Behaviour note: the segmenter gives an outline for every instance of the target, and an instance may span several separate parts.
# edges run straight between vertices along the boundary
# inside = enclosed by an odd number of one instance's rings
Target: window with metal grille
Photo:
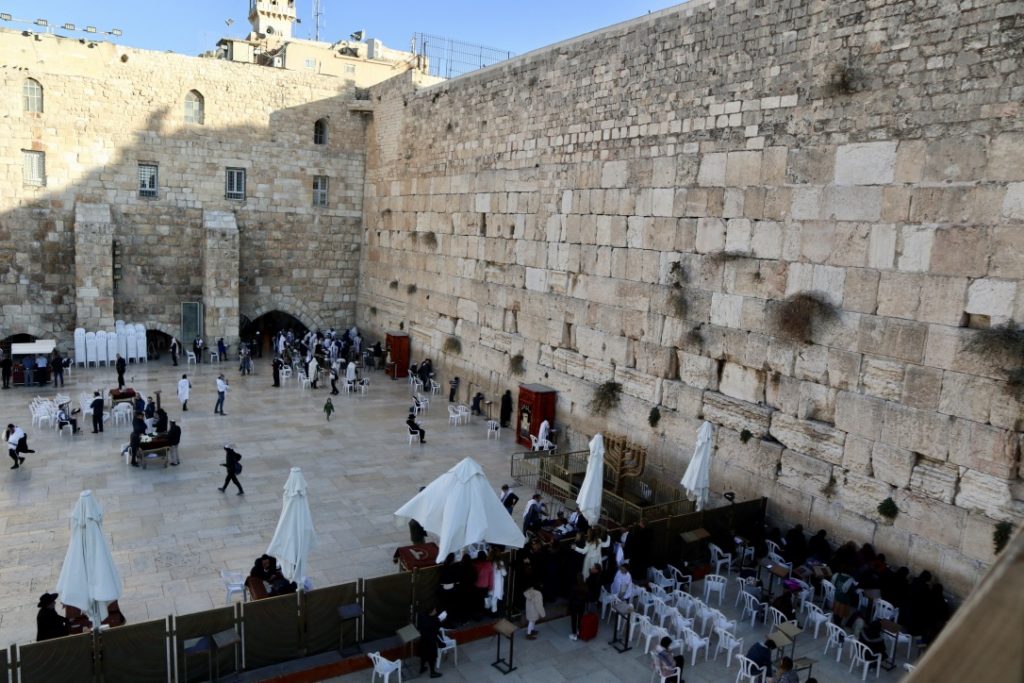
[[[313,141],[315,145],[323,145],[327,143],[327,123],[325,119],[319,119],[314,124],[314,132]]]
[[[356,73],[356,69],[355,65],[347,64],[348,65],[344,65],[344,73],[347,74],[354,74]]]
[[[326,176],[319,175],[313,177],[313,205],[323,207],[328,205],[328,196],[329,178]]]
[[[23,156],[23,182],[25,185],[40,186],[45,186],[46,182],[45,173],[45,152],[26,150],[22,150]]]
[[[25,112],[38,113],[43,113],[43,89],[40,83],[32,78],[27,78],[23,84],[23,108]]]
[[[156,198],[158,195],[158,164],[150,164],[140,163],[138,166],[138,185],[139,197],[148,198]]]
[[[241,168],[232,168],[228,167],[226,173],[225,198],[235,200],[244,200],[246,197],[246,170]]]
[[[200,124],[204,124],[204,98],[198,91],[192,90],[187,93],[185,97],[184,108],[184,118],[186,123]]]
[[[304,65],[306,69],[313,70],[316,68],[316,59],[304,59]]]

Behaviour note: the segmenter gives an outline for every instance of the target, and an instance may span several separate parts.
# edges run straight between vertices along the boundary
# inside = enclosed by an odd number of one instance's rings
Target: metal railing
[[[420,59],[421,63],[426,62],[430,75],[448,79],[507,60],[514,56],[513,52],[497,48],[492,48],[459,41],[444,37],[421,33],[415,33],[413,37],[413,50]]]

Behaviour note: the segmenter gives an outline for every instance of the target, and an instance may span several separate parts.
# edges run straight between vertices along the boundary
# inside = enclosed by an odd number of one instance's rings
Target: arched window
[[[313,139],[314,145],[323,145],[327,143],[327,119],[319,119],[314,124]]]
[[[184,117],[186,123],[204,124],[204,98],[197,90],[190,90],[185,97],[185,102]]]
[[[40,83],[32,78],[29,78],[24,81],[23,88],[23,108],[25,112],[38,113],[43,113],[43,89]]]

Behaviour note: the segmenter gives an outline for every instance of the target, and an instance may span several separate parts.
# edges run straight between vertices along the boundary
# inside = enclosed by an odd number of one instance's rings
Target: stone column
[[[209,349],[216,349],[216,339],[223,337],[227,345],[237,345],[239,338],[239,232],[233,212],[203,210],[204,239],[203,248],[203,292],[205,337]]]
[[[114,329],[113,237],[114,229],[109,204],[89,204],[77,203],[75,209],[75,275],[76,297],[76,326],[92,331]]]

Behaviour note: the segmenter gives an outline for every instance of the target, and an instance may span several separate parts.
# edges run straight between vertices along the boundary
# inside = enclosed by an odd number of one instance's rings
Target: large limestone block
[[[963,524],[966,517],[965,511],[954,506],[918,494],[912,489],[908,491],[898,491],[894,493],[893,498],[900,512],[892,523],[895,527],[903,529],[912,534],[925,537],[934,542],[956,549],[960,544]]]
[[[700,415],[703,405],[703,391],[699,388],[675,381],[665,380],[662,384],[662,403],[665,407],[678,412],[685,417],[695,418]]]
[[[913,469],[917,461],[917,457],[913,452],[876,441],[873,447],[871,455],[871,465],[873,476],[882,481],[900,488],[906,487],[910,482]]]
[[[880,438],[885,410],[885,402],[879,399],[848,391],[840,391],[836,398],[835,425],[840,430],[874,441]]]
[[[737,432],[747,430],[751,432],[753,436],[760,438],[767,434],[769,429],[772,410],[769,408],[733,398],[717,392],[705,391],[704,398],[703,415],[707,420]]]
[[[1017,293],[1017,282],[984,278],[973,281],[968,289],[966,311],[967,313],[991,316],[997,322],[1001,322],[1013,316],[1014,301]]]
[[[996,382],[983,378],[951,371],[945,371],[943,377],[942,388],[940,396],[939,410],[944,413],[983,423],[988,422],[990,413],[990,408],[994,397],[998,400],[998,386]]]
[[[810,493],[818,493],[827,486],[833,471],[830,464],[812,456],[797,452],[787,448],[782,453],[778,478],[778,484],[806,491]]]
[[[887,400],[898,401],[902,394],[904,378],[904,364],[865,356],[862,363],[861,386],[865,393]]]
[[[801,381],[799,387],[797,411],[796,415],[799,420],[816,420],[821,422],[830,423],[834,422],[835,398],[837,391],[826,386],[811,382]]]
[[[925,351],[928,340],[928,326],[921,323],[896,319],[862,315],[859,319],[857,350],[861,352],[890,357],[915,363],[921,363],[925,356]]]
[[[840,145],[836,150],[835,169],[835,184],[840,185],[884,185],[892,183],[895,171],[897,143],[892,141]]]
[[[1003,201],[1001,214],[1006,219],[1012,221],[1024,221],[1024,183],[1018,182],[1009,184]]]
[[[988,163],[985,175],[988,179],[1005,181],[1024,180],[1024,168],[1020,162],[1021,151],[1024,147],[1024,134],[1016,132],[1012,133],[1004,133],[991,138],[987,158]]]
[[[735,467],[758,475],[765,483],[775,479],[777,468],[783,452],[782,445],[751,438],[744,444],[739,434],[734,431],[720,428],[717,433],[717,448],[714,454],[714,459],[720,459],[727,463],[730,468]]]
[[[676,366],[675,349],[656,344],[645,342],[634,343],[634,354],[636,362],[636,369],[640,373],[662,378],[673,378],[679,375]]]
[[[877,306],[877,298],[880,275],[878,271],[858,268],[847,268],[845,274],[845,278],[843,286],[843,309],[847,311],[871,314],[875,313]]]
[[[618,366],[615,371],[615,381],[622,383],[622,393],[637,397],[642,400],[657,403],[656,396],[658,385],[657,378],[635,369]]]
[[[812,506],[815,501],[814,494],[808,486],[792,485],[797,479],[792,477],[789,484],[777,482],[770,486],[767,481],[762,489],[768,500],[767,505],[767,515],[772,519],[780,521],[785,520],[791,520],[795,523],[803,523],[809,520]]]
[[[968,469],[963,471],[956,499],[956,506],[972,511],[977,511],[999,520],[1010,520],[1015,518],[1012,513],[1013,505],[1013,498],[1011,490],[1011,481],[973,470]]]
[[[939,406],[943,376],[943,371],[925,366],[907,365],[904,376],[903,391],[900,399],[902,403],[914,408],[933,410]]]
[[[765,374],[763,370],[758,370],[734,363],[726,362],[724,366],[719,385],[719,391],[725,395],[751,403],[760,403],[764,401],[764,392]]]
[[[1018,476],[1021,454],[1020,437],[1012,431],[988,425],[956,418],[951,426],[950,433],[949,462],[1004,479],[1012,479]]]
[[[863,356],[859,353],[843,351],[836,349],[829,349],[827,355],[827,380],[830,387],[841,390],[855,389],[858,385]]]
[[[827,498],[818,493],[813,499],[813,504],[810,515],[805,522],[808,531],[819,529],[827,529],[828,537],[832,542],[842,542],[841,539],[871,539],[876,525],[873,521],[858,513],[847,509],[837,497]]]
[[[698,185],[704,187],[723,187],[726,183],[727,157],[727,153],[708,153],[703,156],[697,178]]]
[[[629,175],[628,161],[608,161],[603,164],[601,172],[601,186],[607,188],[626,188]]]
[[[993,251],[990,241],[990,228],[983,226],[958,226],[937,228],[934,232],[928,271],[935,275],[982,277],[988,274],[989,260]],[[958,302],[963,303],[962,292]]]
[[[920,302],[921,290],[924,279],[923,275],[893,271],[884,271],[880,274],[877,315],[910,319],[915,318]]]
[[[826,423],[813,420],[801,420],[777,411],[772,416],[769,433],[787,448],[819,459],[835,465],[842,464],[846,433],[836,429]]]
[[[844,221],[864,221],[875,222],[881,220],[882,194],[881,188],[875,187],[853,187],[833,186],[826,188],[824,195],[824,203],[825,209],[822,218]]]
[[[928,275],[924,280],[920,290],[920,302],[917,317],[922,322],[936,323],[945,325],[958,326],[964,313],[968,280],[966,278]]]
[[[718,382],[717,363],[713,359],[679,350],[677,354],[679,371],[679,378],[686,384],[701,389],[708,389],[717,390]]]
[[[945,461],[948,451],[950,418],[940,413],[915,409],[887,402],[880,438],[883,442],[919,453],[935,461]]]
[[[919,460],[911,471],[910,484],[911,490],[921,495],[947,503],[952,503],[956,494],[958,475],[957,469],[946,464],[925,460]]]
[[[838,489],[840,502],[846,509],[873,520],[880,520],[877,510],[878,504],[892,495],[892,487],[878,479],[851,473],[846,473]]]
[[[725,184],[730,187],[737,186],[752,186],[760,184],[761,166],[761,151],[737,151],[727,153],[726,173]]]
[[[993,533],[998,520],[982,515],[984,514],[965,514],[961,537],[960,548],[964,555],[972,559],[991,564],[995,559]]]
[[[848,434],[845,444],[841,467],[849,472],[864,476],[872,476],[872,471],[871,453],[874,442]]]

